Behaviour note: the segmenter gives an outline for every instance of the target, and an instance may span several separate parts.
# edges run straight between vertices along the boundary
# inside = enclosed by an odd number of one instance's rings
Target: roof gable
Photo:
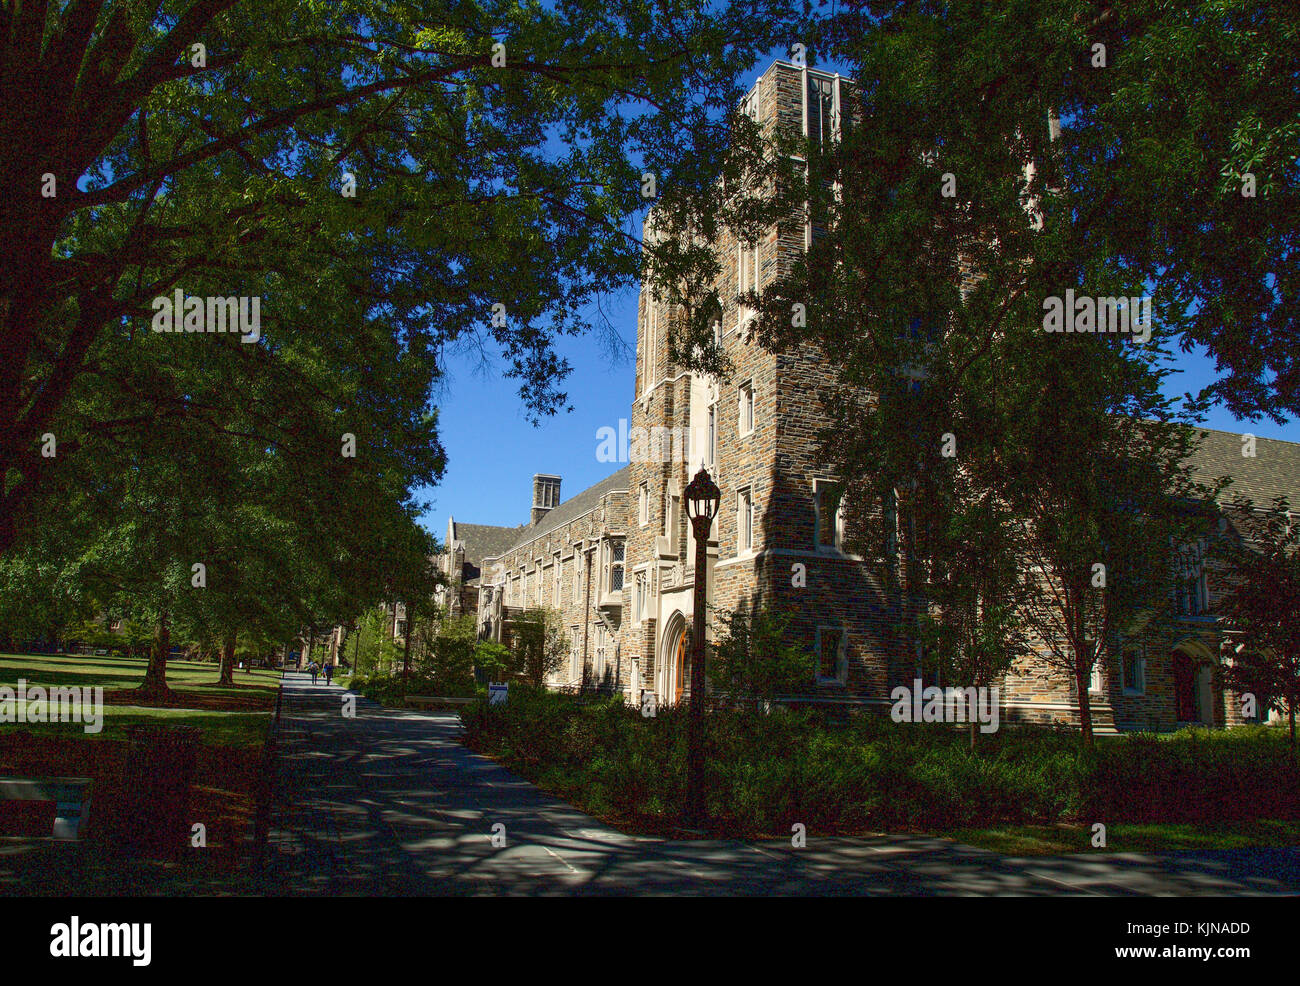
[[[630,480],[630,468],[626,466],[613,474],[561,503],[544,515],[537,523],[517,529],[518,535],[509,546],[491,557],[496,557],[505,554],[563,526],[591,511],[606,494],[617,491],[627,491]]]

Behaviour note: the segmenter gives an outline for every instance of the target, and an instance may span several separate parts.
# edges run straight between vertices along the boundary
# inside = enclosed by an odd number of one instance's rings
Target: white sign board
[[[506,704],[508,696],[508,683],[489,683],[488,689],[489,705]]]

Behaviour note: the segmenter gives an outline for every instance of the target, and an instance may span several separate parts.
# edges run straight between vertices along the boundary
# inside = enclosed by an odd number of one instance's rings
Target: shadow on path
[[[787,841],[706,840],[678,842],[620,834],[458,743],[459,719],[453,715],[387,710],[357,695],[354,719],[342,715],[346,691],[338,686],[312,685],[307,675],[286,673],[278,769],[279,790],[263,879],[267,893],[318,895],[543,894],[1174,895],[1294,894],[1300,887],[1300,849],[1078,855],[1013,858],[935,838],[896,836],[857,838],[808,836],[808,847],[794,850]],[[505,846],[493,846],[493,827],[504,825]]]

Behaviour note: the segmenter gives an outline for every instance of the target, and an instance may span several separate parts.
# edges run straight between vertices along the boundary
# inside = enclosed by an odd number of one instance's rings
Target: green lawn
[[[147,665],[145,658],[80,655],[20,655],[0,653],[0,684],[14,685],[20,677],[41,686],[62,685],[102,686],[107,690],[131,689],[142,683]],[[172,661],[168,663],[167,680],[173,690],[228,695],[246,693],[250,687],[265,695],[273,696],[281,678],[278,671],[257,670],[250,672],[235,670],[235,688],[215,686],[220,671],[217,665],[188,661]]]
[[[197,726],[202,730],[202,742],[210,746],[256,746],[265,740],[271,714],[266,712],[212,712],[188,709],[167,709],[132,706],[114,706],[104,705],[102,729],[99,733],[87,733],[79,722],[0,724],[0,735],[5,729],[22,730],[38,736],[83,737],[89,740],[125,738],[124,727],[135,724],[159,724]]]
[[[29,840],[0,839],[0,897],[8,893],[65,895],[144,894],[196,894],[248,892],[247,854],[267,763],[262,756],[280,676],[271,672],[235,673],[236,686],[217,687],[218,666],[184,661],[170,662],[167,675],[172,694],[161,697],[161,706],[146,706],[134,690],[144,679],[146,660],[109,656],[0,654],[0,684],[12,689],[20,678],[30,687],[104,687],[101,731],[88,734],[83,722],[0,722],[0,772],[27,776],[65,775],[90,777],[95,792],[89,839],[81,843],[32,844]],[[123,834],[140,826],[125,790],[130,752],[123,742],[127,725],[161,724],[197,727],[201,733],[188,794],[190,810],[207,825],[208,848],[166,863],[136,858],[119,850]],[[151,765],[155,771],[174,771],[176,764],[165,760]]]
[[[152,707],[130,703],[129,697],[118,696],[112,703],[106,700],[103,709],[103,727],[100,733],[87,733],[80,722],[0,724],[0,730],[22,730],[38,735],[83,736],[89,739],[122,738],[123,728],[130,724],[157,723],[198,726],[203,732],[203,742],[209,745],[232,746],[255,746],[265,739],[273,699],[281,677],[278,671],[235,672],[235,687],[215,685],[219,673],[217,665],[175,660],[168,665],[168,681],[176,696],[178,707]],[[15,686],[21,677],[31,686],[102,686],[106,692],[130,690],[142,683],[147,663],[144,659],[106,656],[0,654],[0,685]],[[244,708],[211,708],[213,702],[240,705]],[[183,707],[192,699],[195,708]]]
[[[1008,826],[983,829],[961,829],[938,833],[956,841],[1012,856],[1094,852],[1131,852],[1295,846],[1300,844],[1300,821],[1252,820],[1248,821],[1214,824],[1117,824],[1107,827],[1105,848],[1094,848],[1091,843],[1092,835],[1090,826],[1064,824]]]

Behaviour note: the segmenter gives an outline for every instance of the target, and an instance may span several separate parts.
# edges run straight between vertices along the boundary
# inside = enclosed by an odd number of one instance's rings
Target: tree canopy
[[[50,605],[70,581],[82,611],[123,599],[162,629],[174,620],[205,636],[353,618],[385,592],[412,594],[433,543],[416,525],[418,490],[437,482],[446,466],[432,403],[453,351],[497,353],[534,420],[564,407],[567,365],[553,346],[559,335],[593,332],[588,304],[635,278],[641,256],[628,221],[646,208],[643,176],[694,175],[719,156],[720,108],[734,103],[737,80],[791,18],[777,3],[726,3],[708,11],[674,0],[563,4],[381,0],[75,0],[0,8],[0,167],[12,180],[0,208],[6,263],[0,267],[0,545],[8,575],[39,570],[49,577],[14,620],[29,625],[38,594]],[[206,587],[194,585],[194,564],[206,566]]]

